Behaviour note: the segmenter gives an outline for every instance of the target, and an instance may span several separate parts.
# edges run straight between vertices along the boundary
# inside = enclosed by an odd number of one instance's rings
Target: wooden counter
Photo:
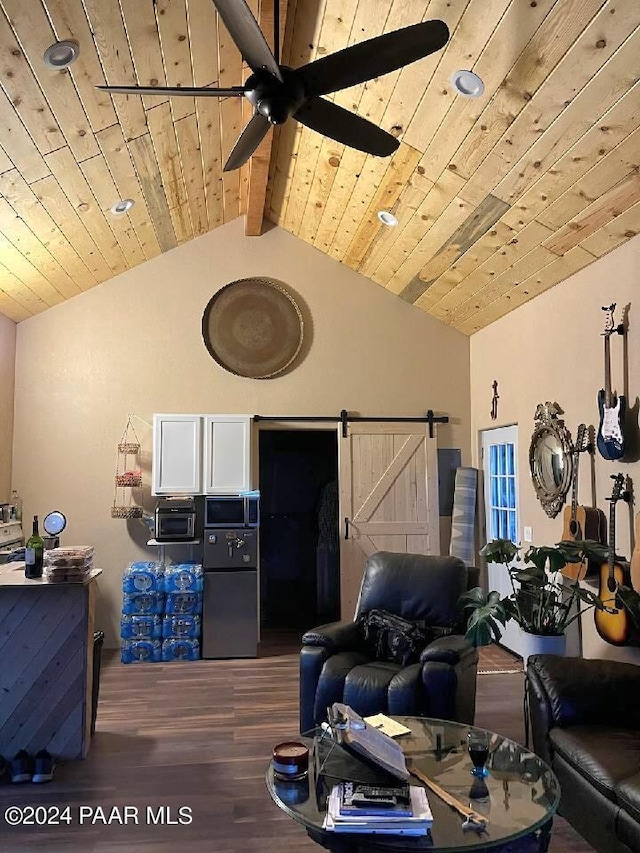
[[[10,760],[21,748],[33,755],[45,747],[56,759],[71,760],[85,757],[89,749],[92,703],[94,615],[95,611],[96,579],[102,571],[95,568],[83,583],[49,583],[43,579],[26,579],[21,564],[8,564],[0,574],[0,723],[0,754]]]

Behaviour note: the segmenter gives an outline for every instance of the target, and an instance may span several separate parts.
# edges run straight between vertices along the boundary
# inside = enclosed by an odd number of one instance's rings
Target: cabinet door
[[[205,493],[237,493],[251,488],[250,449],[251,433],[250,435],[251,417],[247,415],[207,415],[205,419],[205,446],[204,489]]]
[[[154,414],[153,469],[153,494],[161,495],[198,494],[202,493],[202,464],[201,441],[202,415]]]

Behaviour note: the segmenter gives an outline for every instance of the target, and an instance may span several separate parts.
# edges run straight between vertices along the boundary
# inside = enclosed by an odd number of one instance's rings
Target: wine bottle
[[[43,571],[43,561],[44,543],[42,538],[39,533],[38,524],[38,515],[33,517],[33,525],[32,534],[27,541],[25,551],[25,577],[30,579],[41,578]]]
[[[11,494],[11,501],[15,508],[15,518],[18,522],[22,520],[22,500],[17,491],[18,490],[13,490]]]

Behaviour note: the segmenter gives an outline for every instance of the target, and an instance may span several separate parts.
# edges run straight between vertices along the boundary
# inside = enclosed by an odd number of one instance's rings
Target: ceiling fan
[[[214,5],[241,54],[253,72],[244,85],[227,88],[185,87],[97,86],[106,92],[126,94],[213,97],[221,98],[245,96],[255,108],[254,115],[242,131],[225,164],[224,171],[236,170],[251,157],[272,125],[282,125],[289,117],[340,143],[376,156],[390,156],[400,144],[395,137],[367,120],[321,97],[394,71],[444,47],[450,37],[447,25],[441,20],[427,21],[393,31],[351,46],[295,69],[279,64],[279,27],[278,12],[279,0],[275,0],[274,17],[274,54],[245,0],[213,0]]]

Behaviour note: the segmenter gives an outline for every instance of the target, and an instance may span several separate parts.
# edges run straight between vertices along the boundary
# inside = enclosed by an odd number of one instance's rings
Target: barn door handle
[[[345,540],[349,540],[349,521],[348,517],[345,517],[344,522],[345,520]]]

